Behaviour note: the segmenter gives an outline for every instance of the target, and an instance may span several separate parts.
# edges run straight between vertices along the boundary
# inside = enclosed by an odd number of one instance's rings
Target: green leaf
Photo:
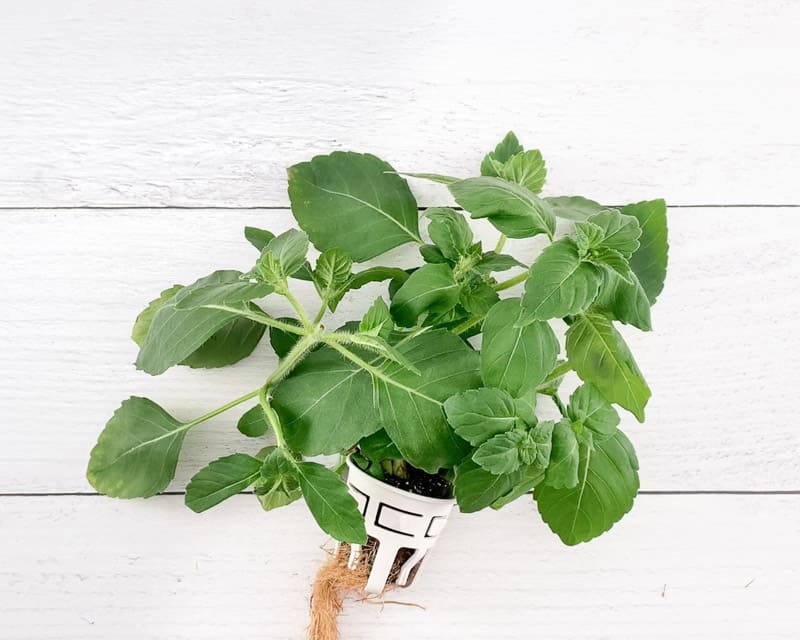
[[[372,460],[379,462],[388,459],[402,459],[402,455],[384,429],[382,429],[358,441],[358,448],[363,455]]]
[[[448,261],[442,253],[440,249],[434,245],[430,244],[424,244],[419,247],[420,254],[426,263],[434,264],[447,263]]]
[[[260,476],[255,485],[254,492],[264,510],[269,511],[290,504],[302,496],[297,470],[290,460],[288,460],[282,450],[276,447],[269,447],[260,471]]]
[[[642,231],[639,249],[631,256],[630,265],[638,278],[651,304],[655,303],[657,297],[663,289],[668,260],[668,238],[666,214],[666,204],[664,200],[660,199],[628,205],[622,208],[622,213],[636,218]]]
[[[224,309],[197,308],[181,309],[177,306],[183,298],[210,285],[222,285],[240,282],[241,273],[237,271],[217,271],[180,290],[167,300],[154,301],[139,317],[134,332],[140,336],[146,322],[145,316],[154,305],[158,306],[145,335],[136,363],[137,368],[153,375],[162,373],[172,366],[185,361],[192,366],[222,366],[233,363],[250,354],[263,334],[264,327],[258,323],[242,318],[237,314],[246,312],[249,308],[246,303],[235,303]],[[207,347],[207,351],[199,353],[192,360],[186,360],[206,343],[213,335],[216,339]]]
[[[233,305],[237,303],[247,302],[267,296],[273,291],[273,287],[262,282],[252,282],[240,278],[234,281],[211,282],[203,286],[194,286],[185,288],[180,294],[175,296],[175,308],[182,310],[214,305]]]
[[[591,216],[608,209],[606,207],[592,200],[579,196],[561,196],[559,197],[550,197],[544,198],[554,215],[560,218],[576,221],[582,221],[586,220]]]
[[[394,267],[377,266],[363,270],[353,275],[348,285],[348,290],[358,289],[367,284],[373,282],[378,282],[388,280],[398,280],[403,282],[409,277],[409,273],[402,269]]]
[[[632,282],[633,273],[631,270],[627,259],[618,251],[601,246],[593,250],[591,254],[584,259],[600,267],[606,267],[620,278],[627,282]]]
[[[588,219],[588,223],[594,224],[603,230],[602,246],[619,252],[627,258],[639,248],[639,239],[642,233],[637,218],[629,215],[625,215],[614,209],[609,209],[593,215]]]
[[[158,298],[150,302],[144,310],[138,314],[133,327],[131,337],[134,342],[141,348],[152,324],[153,319],[158,311],[174,297],[177,292],[184,288],[183,285],[178,284],[162,291]]]
[[[518,483],[508,492],[491,503],[491,509],[498,510],[520,497],[530,492],[537,485],[544,480],[545,474],[540,467],[533,466],[528,466],[520,470],[522,476]]]
[[[296,333],[285,331],[277,327],[269,326],[269,339],[273,350],[279,358],[285,357],[300,339],[301,335]],[[296,319],[292,317],[280,317],[280,321],[294,326],[301,327],[301,323]]]
[[[510,255],[500,254],[491,251],[485,253],[478,264],[473,268],[479,273],[485,275],[495,272],[505,271],[517,267],[528,269],[527,265],[520,262]]]
[[[604,233],[603,228],[591,222],[588,221],[584,222],[578,222],[575,224],[576,238],[576,243],[579,255],[583,259],[591,250],[600,246],[604,238]]]
[[[481,354],[481,372],[485,385],[504,389],[514,396],[519,396],[534,390],[545,378],[555,364],[559,349],[559,344],[551,327],[545,322],[533,322],[521,327],[517,326],[521,314],[519,298],[510,298],[497,303],[488,313],[483,324],[483,340]]]
[[[260,476],[262,461],[252,456],[240,453],[236,453],[213,461],[194,475],[186,488],[185,503],[193,512],[200,513],[239,493],[254,483]]]
[[[525,238],[544,233],[552,238],[555,230],[555,219],[547,203],[524,187],[495,177],[479,177],[465,179],[447,186],[460,206],[470,212],[472,218],[487,218],[499,230],[510,238]]]
[[[259,437],[265,435],[270,428],[263,410],[260,405],[256,405],[243,414],[237,423],[237,429],[244,435],[251,437]]]
[[[322,530],[338,541],[354,544],[364,544],[368,540],[363,517],[354,498],[349,493],[346,485],[335,473],[320,464],[311,462],[298,462],[296,467],[302,494],[314,518]]]
[[[612,318],[636,327],[644,331],[652,330],[650,307],[650,302],[636,275],[631,270],[629,283],[614,273],[606,273],[600,294],[591,309],[609,314]]]
[[[328,347],[323,346],[312,352],[282,381],[273,390],[272,405],[280,417],[286,439],[291,449],[308,456],[337,453],[350,448],[362,438],[378,430],[381,426],[373,401],[372,383],[369,374]]]
[[[606,399],[619,405],[633,413],[640,422],[644,422],[644,409],[651,394],[650,390],[640,372],[629,349],[620,335],[605,316],[595,313],[579,315],[566,332],[566,350],[571,365],[582,380],[594,384]]]
[[[639,489],[638,464],[632,445],[619,430],[613,437],[598,443],[592,449],[585,445],[580,445],[579,482],[572,488],[555,488],[542,483],[534,489],[534,496],[543,519],[565,544],[573,545],[593,539],[608,530],[628,512]]]
[[[601,273],[595,266],[580,259],[577,246],[574,241],[568,238],[564,238],[545,248],[532,265],[525,287],[525,293],[522,299],[523,314],[520,322],[536,320],[545,320],[579,313],[588,308],[597,296],[602,280]]]
[[[551,443],[554,426],[554,421],[542,421],[535,425],[526,433],[526,437],[519,445],[521,462],[525,465],[532,465],[542,470],[548,466],[551,453]]]
[[[389,164],[372,155],[347,152],[335,152],[326,156],[316,156],[309,162],[300,163],[289,168],[289,195],[294,216],[320,252],[335,247],[341,248],[356,262],[362,262],[410,241],[421,243],[418,226],[417,204],[405,180],[397,174]]]
[[[515,401],[508,393],[500,389],[484,387],[465,391],[450,397],[444,402],[444,409],[449,423],[459,436],[474,446],[480,445],[494,436],[514,429],[518,422]]]
[[[148,497],[163,491],[174,477],[179,454],[188,425],[177,421],[158,405],[147,398],[134,396],[124,401],[107,423],[91,453],[87,471],[87,480],[99,492],[109,496],[121,498]]]
[[[257,265],[257,270],[260,277],[266,283],[276,286],[306,265],[306,255],[308,251],[308,238],[306,234],[295,229],[290,229],[271,240],[265,247]]]
[[[479,446],[473,455],[473,461],[489,472],[497,475],[511,473],[517,471],[522,464],[521,455],[521,450],[527,434],[520,431],[513,430],[504,433],[497,434]]]
[[[419,376],[395,363],[386,363],[374,378],[383,426],[406,460],[416,467],[435,474],[440,468],[454,466],[466,452],[466,443],[457,436],[446,421],[443,409],[443,402],[454,394],[479,386],[478,354],[455,335],[443,330],[434,330],[414,337],[396,347],[420,372]]]
[[[394,327],[394,324],[388,307],[383,299],[379,297],[368,310],[362,319],[359,325],[359,332],[388,339]]]
[[[516,155],[524,150],[513,131],[509,131],[500,143],[496,146],[494,150],[485,156],[481,164],[481,175],[486,176],[498,176],[497,168]]]
[[[451,268],[445,264],[427,264],[413,272],[392,298],[391,313],[399,326],[411,327],[415,325],[420,315],[426,312],[429,318],[444,314],[453,308],[458,303],[460,287],[455,281]]]
[[[523,472],[519,470],[509,474],[496,475],[484,469],[471,459],[467,459],[456,467],[454,486],[454,494],[461,512],[467,513],[476,512],[491,505],[500,498],[507,494],[523,479]]]
[[[275,234],[269,231],[249,226],[244,227],[244,234],[249,243],[261,252],[267,244],[275,237]]]
[[[500,298],[496,290],[490,285],[481,281],[476,282],[471,282],[462,286],[459,298],[459,303],[466,311],[475,316],[481,317],[485,316],[494,305],[499,302]]]
[[[314,273],[314,282],[320,296],[328,305],[331,311],[335,311],[339,302],[346,291],[351,280],[352,260],[345,252],[337,248],[331,248],[323,252],[318,259]]]
[[[453,262],[457,261],[460,257],[468,254],[473,242],[473,233],[464,216],[450,208],[440,207],[426,209],[425,215],[430,221],[428,225],[428,232],[432,241],[441,252],[444,257]]]
[[[552,445],[549,465],[546,470],[545,481],[548,485],[556,489],[569,489],[575,487],[578,482],[579,452],[578,441],[569,421],[565,419],[555,424],[552,435]]]
[[[593,441],[597,442],[614,434],[620,421],[618,414],[614,408],[594,385],[587,383],[577,388],[571,395],[567,412],[570,419],[581,424],[592,431],[594,436]]]
[[[539,193],[543,188],[546,178],[546,167],[540,150],[529,150],[517,154],[505,162],[499,175],[506,180],[522,185],[534,193]]]

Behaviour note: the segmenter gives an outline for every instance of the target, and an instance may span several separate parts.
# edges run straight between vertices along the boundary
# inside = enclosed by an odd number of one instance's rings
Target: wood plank
[[[410,590],[392,593],[388,598],[421,605],[426,608],[350,603],[341,619],[342,637],[351,640],[380,638],[527,639],[532,637],[573,640],[607,638],[794,640],[797,636],[798,537],[800,533],[800,496],[640,496],[631,514],[607,535],[587,545],[565,548],[538,520],[534,505],[523,500],[502,511],[468,516],[456,515]],[[264,515],[252,496],[237,496],[215,510],[199,516],[182,507],[180,497],[166,496],[145,501],[123,502],[100,497],[0,499],[0,622],[5,640],[171,639],[236,638],[302,638],[310,584],[324,554],[317,547],[325,540],[301,503]]]
[[[722,4],[713,0],[644,4],[630,0],[608,3],[568,0],[543,7],[521,0],[495,4],[488,12],[482,3],[435,4],[414,0],[395,5],[358,0],[334,3],[200,3],[184,0],[147,12],[134,0],[111,3],[47,1],[15,5],[12,18],[0,22],[0,145],[8,161],[0,164],[0,207],[100,205],[270,206],[286,204],[285,166],[339,148],[376,152],[402,170],[468,175],[475,171],[483,154],[511,127],[531,146],[541,148],[549,164],[551,193],[584,194],[612,204],[666,195],[673,204],[800,203],[800,185],[793,174],[800,161],[800,123],[796,116],[796,88],[800,81],[795,34],[800,30],[799,3],[743,0]],[[423,203],[441,201],[441,188],[421,186]]]
[[[292,225],[287,211],[157,211],[8,212],[0,218],[4,249],[0,254],[0,284],[6,305],[0,316],[0,367],[5,377],[0,389],[0,486],[3,492],[50,492],[91,490],[83,477],[87,456],[101,428],[122,400],[132,394],[152,397],[180,419],[191,419],[258,386],[276,363],[264,343],[251,358],[232,369],[202,371],[176,368],[155,379],[133,369],[137,349],[128,337],[133,320],[144,304],[172,283],[186,283],[217,268],[249,268],[257,255],[240,234],[244,224],[260,225],[279,232]],[[795,246],[800,220],[792,209],[712,209],[669,211],[672,240],[670,273],[665,291],[654,310],[655,333],[624,332],[654,391],[645,427],[626,414],[622,425],[638,449],[644,490],[800,490],[800,431],[790,419],[800,378],[800,337],[795,329],[800,306],[797,295],[800,258]],[[192,473],[214,458],[236,450],[256,450],[264,442],[241,437],[234,428],[239,412],[232,412],[196,428],[188,435],[174,489],[181,489]],[[342,301],[337,321],[360,317],[382,288],[376,285]],[[534,241],[511,241],[523,258],[532,256]],[[406,247],[393,254],[406,265],[415,264],[415,250]],[[312,287],[301,287],[302,301],[317,308]],[[487,245],[497,236],[487,224],[477,227]],[[266,307],[278,315],[289,311],[269,298]]]

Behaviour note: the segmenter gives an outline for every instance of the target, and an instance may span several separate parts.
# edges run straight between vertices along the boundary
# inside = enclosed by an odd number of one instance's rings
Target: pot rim
[[[441,505],[446,504],[456,505],[456,498],[437,498],[413,493],[388,484],[368,474],[358,467],[358,466],[352,459],[352,454],[347,456],[346,461],[348,468],[348,474],[353,473],[360,475],[363,479],[377,483],[384,489],[392,493],[398,494],[410,499],[424,503]]]

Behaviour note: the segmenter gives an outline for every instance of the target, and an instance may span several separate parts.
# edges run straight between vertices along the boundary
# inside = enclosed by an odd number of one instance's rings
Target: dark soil
[[[452,497],[452,490],[450,482],[443,476],[436,474],[429,474],[421,470],[408,466],[408,470],[406,478],[386,474],[383,481],[387,484],[415,494],[429,497],[446,499]]]

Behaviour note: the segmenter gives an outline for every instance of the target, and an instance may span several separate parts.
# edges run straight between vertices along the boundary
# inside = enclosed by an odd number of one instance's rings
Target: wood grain
[[[528,146],[541,148],[550,168],[549,192],[587,195],[611,204],[667,195],[672,204],[800,203],[800,185],[794,176],[800,161],[800,121],[795,115],[800,71],[795,34],[800,30],[800,3],[762,0],[597,3],[573,0],[544,5],[518,0],[495,4],[440,2],[375,3],[364,0],[263,3],[250,0],[204,4],[182,0],[150,10],[136,0],[113,2],[44,0],[18,4],[0,26],[0,103],[0,206],[267,206],[287,204],[284,168],[317,153],[343,148],[376,152],[402,170],[469,175],[506,130],[514,128]],[[421,186],[422,203],[442,202],[440,188]]]
[[[129,338],[133,318],[162,289],[176,283],[186,283],[217,268],[249,268],[257,255],[240,234],[244,224],[259,225],[280,233],[293,223],[287,211],[137,211],[7,212],[0,219],[4,249],[0,256],[0,283],[6,306],[0,317],[0,369],[6,378],[0,388],[0,482],[1,492],[71,492],[91,490],[83,477],[88,454],[102,426],[122,400],[130,395],[148,395],[180,419],[190,419],[260,385],[275,362],[264,342],[253,357],[233,369],[200,371],[176,368],[155,379],[133,369],[136,348]],[[654,310],[654,333],[624,332],[654,392],[645,426],[625,414],[622,425],[639,450],[643,490],[800,490],[800,431],[789,417],[800,381],[800,339],[798,335],[800,256],[795,247],[800,221],[793,209],[710,209],[670,209],[671,261],[666,289]],[[264,442],[244,438],[233,428],[240,413],[235,411],[195,428],[187,438],[174,488],[180,490],[195,471],[215,457],[237,450],[257,450]],[[382,287],[376,285],[344,301],[331,325],[361,316]],[[511,246],[524,259],[534,256],[536,241],[514,241]],[[409,266],[417,260],[413,248],[397,250],[393,256]],[[314,288],[301,286],[302,301],[316,309]],[[477,227],[486,244],[493,243],[497,233],[486,224]],[[290,311],[269,298],[265,307],[278,315]]]
[[[640,496],[628,517],[604,537],[588,545],[565,548],[539,520],[532,502],[520,501],[502,511],[454,517],[411,589],[392,593],[387,597],[426,608],[350,603],[341,619],[342,638],[350,640],[425,638],[477,640],[486,638],[575,640],[607,638],[794,640],[798,635],[796,539],[800,536],[800,496]],[[198,516],[183,508],[179,496],[124,503],[106,498],[0,498],[0,618],[3,640],[178,639],[303,638],[310,582],[325,554],[317,547],[325,541],[301,503],[264,515],[253,496],[237,496],[216,510]]]

